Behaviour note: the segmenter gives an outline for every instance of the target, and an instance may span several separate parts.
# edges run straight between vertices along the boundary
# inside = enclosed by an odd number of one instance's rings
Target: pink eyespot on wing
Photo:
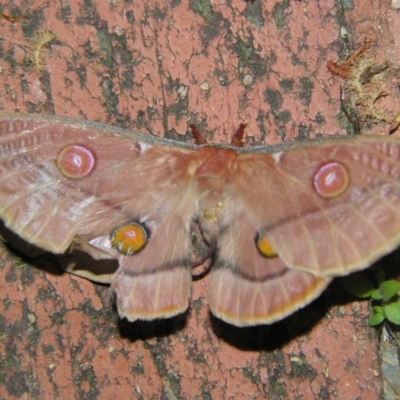
[[[93,169],[95,165],[95,159],[94,155],[91,150],[83,146],[79,145],[70,145],[61,150],[57,158],[56,164],[61,173],[66,177],[70,179],[79,179],[88,176]]]
[[[313,182],[315,189],[320,196],[327,199],[338,197],[340,195],[346,190],[350,182],[350,178],[347,170],[344,165],[338,162],[332,161],[334,162],[329,162],[321,166],[315,174]]]

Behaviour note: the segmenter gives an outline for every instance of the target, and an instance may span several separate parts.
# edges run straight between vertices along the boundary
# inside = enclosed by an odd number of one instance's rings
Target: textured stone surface
[[[347,119],[339,114],[339,86],[344,82],[338,77],[332,77],[326,66],[328,60],[349,54],[367,36],[374,40],[377,60],[398,64],[399,50],[398,13],[385,1],[371,1],[365,6],[329,1],[256,1],[252,4],[237,0],[231,2],[201,1],[144,2],[100,1],[43,2],[31,0],[27,9],[26,2],[18,1],[2,10],[8,16],[24,16],[15,23],[0,18],[0,111],[48,113],[105,122],[166,137],[187,140],[186,127],[189,117],[212,142],[227,142],[240,122],[248,121],[246,142],[250,145],[312,138],[319,134],[343,134]],[[57,272],[51,260],[42,260],[34,267],[2,248],[0,279],[0,397],[5,398],[83,398],[87,399],[142,398],[178,398],[295,399],[306,398],[377,399],[382,388],[375,332],[367,326],[368,312],[366,303],[352,303],[338,286],[332,285],[323,296],[309,307],[274,326],[244,329],[232,328],[209,315],[206,298],[207,278],[194,282],[191,308],[187,315],[167,321],[131,324],[119,321],[107,288],[73,276]],[[44,62],[42,72],[36,72],[28,62],[35,31],[44,29],[56,32],[57,39],[43,48]],[[364,132],[386,133],[390,124],[379,123]],[[399,99],[390,95],[384,106],[399,110]]]

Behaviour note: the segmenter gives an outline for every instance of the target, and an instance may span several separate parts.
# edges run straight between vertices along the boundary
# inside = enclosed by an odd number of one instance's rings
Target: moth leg
[[[213,259],[217,250],[217,243],[218,242],[215,241],[211,242],[208,248],[206,253],[200,258],[194,261],[193,260],[191,264],[192,270],[192,277],[195,278],[201,277],[207,273],[210,269],[213,263]],[[198,272],[195,274],[193,273],[193,269],[198,267],[202,265],[208,261],[209,259],[210,261],[211,262],[207,264],[202,272]]]

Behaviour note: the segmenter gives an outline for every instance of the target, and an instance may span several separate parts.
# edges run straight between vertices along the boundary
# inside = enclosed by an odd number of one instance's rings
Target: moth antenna
[[[207,140],[200,132],[197,128],[194,123],[190,123],[189,126],[193,139],[194,137],[195,143],[195,144],[200,145],[207,144]]]
[[[245,128],[247,127],[247,123],[241,123],[239,126],[239,127],[234,134],[231,141],[231,144],[237,147],[242,147],[244,146],[243,139]]]

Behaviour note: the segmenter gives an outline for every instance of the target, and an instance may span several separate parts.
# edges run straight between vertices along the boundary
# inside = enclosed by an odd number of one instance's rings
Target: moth
[[[78,267],[74,272],[95,280],[107,280],[115,293],[119,315],[131,321],[171,317],[184,312],[188,308],[191,286],[192,251],[190,234],[193,223],[199,225],[205,242],[215,251],[209,279],[208,296],[209,307],[215,316],[233,325],[244,326],[273,323],[303,307],[321,294],[333,278],[363,269],[398,246],[400,241],[400,140],[392,137],[352,136],[248,148],[241,148],[230,145],[193,145],[128,131],[96,123],[51,116],[13,114],[0,116],[0,216],[6,226],[27,242],[54,253],[64,253],[73,247],[85,252],[95,259],[117,259],[119,266],[115,273],[102,277]]]

